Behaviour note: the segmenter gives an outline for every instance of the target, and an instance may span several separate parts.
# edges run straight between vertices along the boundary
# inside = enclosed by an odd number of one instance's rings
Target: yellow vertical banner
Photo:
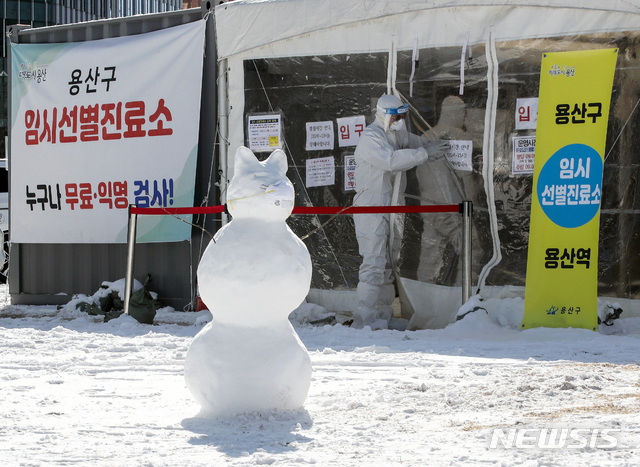
[[[618,49],[601,49],[584,51],[549,53],[543,55],[540,78],[537,136],[529,237],[523,329],[535,327],[573,327],[597,330],[597,287],[599,226],[605,144],[613,81]]]

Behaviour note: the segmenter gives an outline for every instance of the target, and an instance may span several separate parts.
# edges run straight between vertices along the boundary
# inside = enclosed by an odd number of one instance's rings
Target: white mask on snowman
[[[265,188],[265,196],[270,203],[276,206],[280,206],[288,209],[293,207],[294,199],[294,191],[291,185],[283,181],[279,181],[274,184],[270,185]]]

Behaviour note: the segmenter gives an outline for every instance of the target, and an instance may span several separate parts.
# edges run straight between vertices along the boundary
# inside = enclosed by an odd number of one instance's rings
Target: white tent
[[[431,192],[422,190],[418,173],[415,192],[407,191],[406,196],[442,203],[456,203],[465,198],[475,201],[474,250],[474,289],[484,293],[522,293],[532,176],[512,171],[512,136],[535,136],[535,131],[515,128],[516,100],[536,97],[541,52],[610,47],[621,47],[609,127],[605,181],[610,187],[609,205],[603,198],[601,237],[601,295],[616,297],[630,314],[640,315],[640,307],[634,299],[640,298],[639,267],[633,263],[637,247],[630,247],[640,234],[633,217],[640,212],[640,194],[626,187],[635,186],[637,170],[630,160],[640,121],[635,109],[639,98],[640,62],[635,54],[640,44],[640,1],[584,0],[240,0],[218,5],[215,10],[219,75],[219,115],[222,146],[220,164],[227,180],[233,175],[230,160],[239,145],[248,145],[248,116],[275,113],[281,118],[282,136],[301,202],[313,205],[348,205],[351,194],[340,185],[342,162],[354,148],[336,146],[327,151],[312,152],[304,145],[305,123],[362,115],[369,121],[373,102],[383,92],[394,92],[411,102],[417,132],[442,121],[444,98],[455,94],[466,103],[465,134],[458,138],[474,142],[470,166],[459,172],[446,167],[429,181]],[[460,303],[457,243],[447,239],[456,229],[451,219],[417,222],[417,233],[406,233],[405,286],[421,290],[420,308],[407,306],[403,311],[413,328],[441,327],[451,322]],[[316,251],[312,251],[316,274],[310,299],[332,310],[347,310],[352,306],[358,257],[350,224],[343,222],[332,232],[325,228]],[[319,156],[335,158],[337,179],[334,187],[309,187],[305,185],[305,161]],[[425,271],[412,260],[411,234],[421,253],[439,272]],[[300,234],[323,222],[315,218],[310,225],[297,225]],[[430,230],[440,240],[427,236]]]

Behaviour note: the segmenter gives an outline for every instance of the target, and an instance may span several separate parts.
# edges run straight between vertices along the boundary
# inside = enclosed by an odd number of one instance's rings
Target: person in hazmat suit
[[[405,118],[408,114],[409,106],[395,96],[386,94],[378,98],[375,121],[364,130],[355,149],[356,167],[355,171],[356,193],[354,197],[354,206],[385,206],[391,203],[395,174],[404,172],[427,161],[429,157],[441,156],[449,144],[445,141],[432,141],[409,132],[405,125]],[[353,326],[360,328],[368,325],[375,329],[385,329],[393,315],[392,304],[396,296],[393,282],[391,260],[389,248],[390,214],[354,214],[355,230],[362,262],[359,271],[359,282],[357,288],[358,305],[353,315]]]

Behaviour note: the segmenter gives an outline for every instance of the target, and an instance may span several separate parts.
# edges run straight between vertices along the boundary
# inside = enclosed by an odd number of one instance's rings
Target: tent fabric
[[[616,0],[541,0],[533,2],[529,0],[410,0],[277,0],[237,0],[216,6],[216,36],[219,58],[225,58],[264,46],[300,36],[330,30],[329,36],[313,42],[315,46],[339,48],[341,44],[352,46],[358,42],[356,28],[376,23],[376,36],[383,37],[387,33],[398,34],[398,39],[403,40],[395,26],[398,20],[395,16],[402,16],[403,32],[408,32],[399,47],[412,47],[414,34],[419,34],[420,45],[427,43],[433,46],[455,43],[456,37],[451,31],[451,27],[472,31],[471,43],[484,38],[485,34],[480,28],[494,27],[499,41],[525,37],[545,37],[569,30],[588,32],[626,30],[639,20],[634,15],[640,14],[640,2]],[[425,16],[443,13],[442,20],[425,22]],[[377,47],[375,38],[366,37],[369,46]],[[381,51],[389,46],[383,42]],[[414,23],[408,27],[407,21]],[[323,53],[319,49],[313,53]]]

